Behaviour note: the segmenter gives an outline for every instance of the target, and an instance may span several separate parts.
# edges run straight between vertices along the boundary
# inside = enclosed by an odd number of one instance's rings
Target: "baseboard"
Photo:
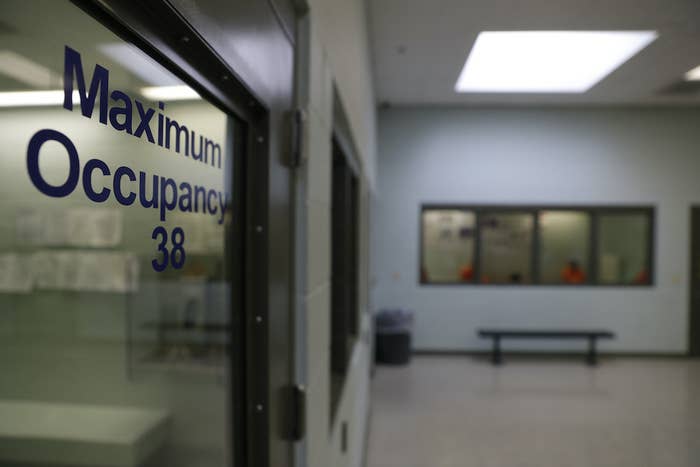
[[[688,359],[699,358],[691,356],[684,352],[638,352],[632,351],[626,352],[612,351],[614,352],[598,350],[598,355],[603,357],[626,358],[653,358]],[[491,350],[454,350],[432,349],[413,349],[412,354],[416,356],[481,356],[486,357],[491,355]],[[587,353],[584,351],[552,351],[550,350],[544,351],[503,350],[504,356],[541,357],[579,357]]]

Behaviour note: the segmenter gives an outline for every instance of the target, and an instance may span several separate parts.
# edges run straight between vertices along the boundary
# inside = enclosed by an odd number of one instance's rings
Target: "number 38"
[[[158,272],[163,272],[171,263],[174,269],[181,269],[185,263],[186,259],[186,254],[184,248],[185,235],[183,229],[179,227],[175,227],[172,231],[171,237],[172,247],[169,251],[167,247],[168,237],[168,231],[162,226],[158,226],[153,230],[152,239],[156,240],[160,238],[160,242],[158,245],[158,250],[162,255],[162,261],[159,262],[158,259],[153,259],[152,262],[153,269]]]

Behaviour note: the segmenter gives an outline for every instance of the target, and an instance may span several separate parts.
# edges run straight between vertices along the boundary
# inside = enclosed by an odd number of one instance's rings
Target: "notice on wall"
[[[16,233],[19,244],[35,246],[67,246],[101,248],[121,245],[123,232],[123,215],[121,211],[114,209],[88,208],[72,208],[65,210],[43,211],[33,210],[18,212],[16,219]]]
[[[122,241],[123,223],[123,214],[120,210],[110,209],[80,208],[72,208],[67,211],[68,226],[68,244],[72,246],[85,247],[112,247],[120,245]]]
[[[84,251],[44,251],[35,253],[32,257],[31,269],[36,281],[36,287],[40,289],[92,292],[106,292],[123,293],[136,291],[138,287],[139,267],[137,260],[134,255],[122,252]]]
[[[17,242],[22,245],[41,246],[62,246],[67,244],[69,239],[69,231],[68,220],[64,212],[56,210],[51,211],[27,210],[25,211],[19,211],[16,216],[16,234]]]
[[[32,290],[33,284],[29,256],[15,253],[8,253],[4,254],[0,254],[0,293],[28,293]]]
[[[621,258],[616,255],[606,253],[601,255],[600,260],[600,271],[599,273],[600,281],[604,283],[615,283],[621,281]]]

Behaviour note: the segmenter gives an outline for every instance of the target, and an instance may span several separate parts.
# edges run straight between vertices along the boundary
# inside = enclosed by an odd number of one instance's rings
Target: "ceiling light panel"
[[[60,86],[61,82],[61,77],[47,68],[11,50],[0,50],[0,73],[12,78],[34,88],[48,88],[52,86]]]
[[[700,66],[698,66],[689,71],[685,74],[685,79],[688,81],[700,81]]]
[[[0,107],[23,107],[46,106],[56,106],[64,104],[64,90],[48,90],[46,91],[28,91],[6,92],[0,92]],[[73,91],[71,96],[74,104],[80,103],[80,99],[78,91]]]
[[[179,86],[165,86],[147,87],[141,88],[141,94],[148,99],[155,101],[167,101],[192,100],[201,99],[200,95],[190,87],[185,85]]]
[[[656,39],[656,31],[484,31],[479,34],[472,48],[455,86],[456,92],[487,93],[584,93]]]

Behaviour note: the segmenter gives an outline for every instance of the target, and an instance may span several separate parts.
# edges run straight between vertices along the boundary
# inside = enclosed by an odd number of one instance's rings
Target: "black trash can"
[[[404,365],[409,363],[411,354],[411,338],[413,322],[413,311],[402,309],[385,309],[378,312],[375,317],[376,343],[376,362],[380,364],[397,365]]]

